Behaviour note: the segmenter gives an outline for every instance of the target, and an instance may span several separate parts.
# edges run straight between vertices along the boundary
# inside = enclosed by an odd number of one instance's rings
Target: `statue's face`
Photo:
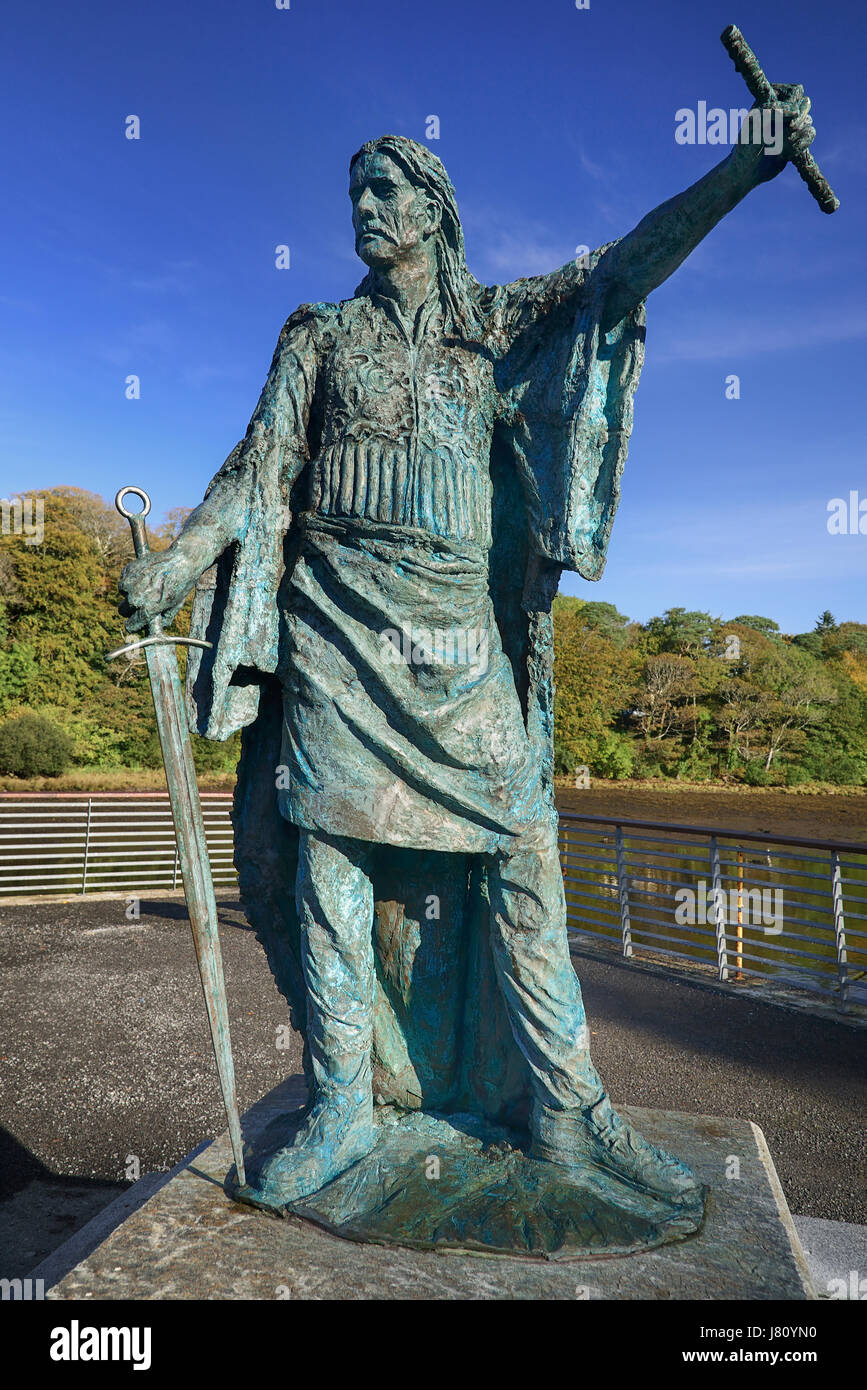
[[[356,252],[368,266],[385,268],[407,258],[436,227],[439,220],[437,208],[388,155],[376,152],[361,157],[353,167],[349,191],[352,204]]]

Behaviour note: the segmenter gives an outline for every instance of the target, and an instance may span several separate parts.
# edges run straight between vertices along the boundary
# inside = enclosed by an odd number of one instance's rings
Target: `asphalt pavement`
[[[81,900],[0,908],[0,1277],[23,1275],[140,1175],[168,1168],[226,1127],[183,899],[142,900],[140,918],[127,920],[124,901]],[[765,1133],[792,1213],[827,1221],[867,1224],[867,1032],[831,1018],[719,993],[702,983],[669,979],[628,965],[576,955],[574,960],[584,989],[594,1060],[616,1103],[753,1119]],[[300,1067],[300,1041],[287,1030],[287,1010],[236,900],[220,901],[220,922],[241,1110]]]

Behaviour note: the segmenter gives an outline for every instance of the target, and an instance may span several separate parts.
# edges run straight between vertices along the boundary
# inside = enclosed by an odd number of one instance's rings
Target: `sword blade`
[[[217,925],[217,913],[200,802],[175,650],[165,644],[146,647],[145,651],[178,848],[178,853],[196,954],[239,1184],[243,1187],[246,1182],[222,960]]]

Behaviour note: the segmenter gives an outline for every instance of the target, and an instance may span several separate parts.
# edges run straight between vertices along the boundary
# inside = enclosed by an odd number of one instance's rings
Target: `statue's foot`
[[[316,1102],[290,1145],[277,1151],[269,1158],[253,1181],[237,1193],[240,1200],[270,1210],[278,1210],[319,1190],[372,1150],[379,1136],[373,1122],[372,1100],[356,1104],[349,1113],[345,1102],[336,1102],[333,1098],[321,1097]]]
[[[672,1200],[688,1200],[701,1194],[701,1185],[686,1165],[646,1140],[613,1110],[608,1095],[591,1106],[559,1111],[536,1102],[533,1109],[531,1155],[568,1169],[578,1169],[588,1160],[656,1195]]]

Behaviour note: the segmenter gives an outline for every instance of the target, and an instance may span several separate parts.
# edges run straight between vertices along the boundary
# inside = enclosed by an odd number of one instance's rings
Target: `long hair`
[[[453,326],[462,336],[475,339],[481,335],[482,328],[477,306],[483,288],[467,269],[463,233],[454,188],[442,162],[426,146],[406,137],[388,134],[363,144],[350,161],[350,177],[355,164],[360,157],[373,153],[385,153],[400,166],[411,182],[437,203],[441,211],[441,223],[435,235],[435,243],[440,293],[444,311],[451,320]],[[370,269],[355,291],[356,297],[369,293],[373,282],[373,273]]]

